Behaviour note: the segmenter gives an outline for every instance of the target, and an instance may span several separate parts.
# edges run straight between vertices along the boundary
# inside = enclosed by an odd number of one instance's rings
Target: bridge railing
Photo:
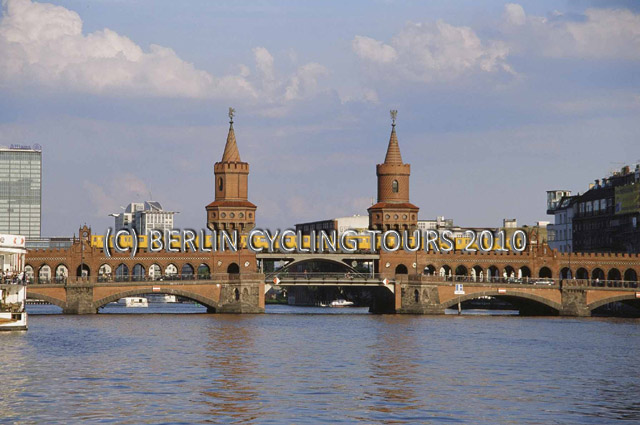
[[[277,273],[278,272],[270,274],[265,277],[265,281],[270,282],[277,278],[282,281],[290,281],[305,280],[310,281],[325,280],[369,282],[367,281],[374,281],[378,282],[382,279],[380,274],[363,273],[343,272],[338,273],[326,272],[287,272]]]
[[[537,285],[550,286],[559,285],[561,279],[544,278],[540,277],[536,278],[530,277],[523,277],[519,278],[515,277],[506,277],[502,276],[490,277],[483,276],[481,277],[466,275],[448,275],[444,276],[440,275],[417,275],[418,279],[423,281],[438,282],[472,283],[482,284],[483,283],[493,284],[497,283],[508,284]],[[416,279],[412,274],[408,279],[413,280]]]
[[[209,281],[213,279],[217,276],[209,273],[202,273],[200,274],[168,274],[156,276],[138,275],[104,275],[81,277],[74,277],[59,276],[51,278],[42,278],[36,277],[27,279],[27,284],[65,284],[88,283],[94,284],[99,283],[125,283],[129,282],[136,283],[145,283],[143,282],[156,283],[182,281],[186,281],[190,282],[197,281]],[[228,274],[224,273],[217,277],[222,280],[229,280],[240,279],[240,274]]]
[[[463,275],[442,276],[440,275],[417,275],[418,279],[423,281],[438,282],[480,283],[492,283],[513,284],[534,285],[555,286],[560,285],[564,287],[582,287],[605,288],[624,288],[635,289],[640,287],[640,284],[636,281],[612,280],[588,279],[560,279],[556,278],[528,277],[517,278],[513,277],[478,277]],[[413,281],[416,277],[412,275],[408,278]]]
[[[619,288],[636,289],[640,287],[638,281],[612,280],[588,279],[563,279],[563,286],[580,287],[605,288]]]

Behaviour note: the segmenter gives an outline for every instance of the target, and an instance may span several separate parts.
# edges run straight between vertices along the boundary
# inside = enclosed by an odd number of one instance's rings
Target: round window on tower
[[[404,216],[403,214],[403,219],[405,219],[406,220],[408,216],[405,214]]]
[[[394,220],[395,218],[397,220],[399,217],[396,213],[394,216]]]
[[[385,216],[385,219],[389,219],[390,217],[389,213],[388,215],[387,213]]]
[[[398,181],[396,180],[395,179],[392,183],[392,192],[394,193],[398,193],[399,189]]]
[[[238,214],[239,218],[244,218],[244,213],[241,212]]]
[[[226,212],[225,214],[224,212],[220,214],[221,218],[225,218],[226,216]]]
[[[230,215],[230,218],[234,218],[235,216],[236,215],[232,212],[228,215]]]

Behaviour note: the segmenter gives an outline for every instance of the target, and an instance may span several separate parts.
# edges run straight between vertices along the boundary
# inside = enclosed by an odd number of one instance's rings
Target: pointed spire
[[[235,114],[235,109],[230,107],[229,110],[230,125],[227,139],[222,159],[222,162],[241,162],[239,153],[236,142],[235,133],[233,127],[233,118]]]
[[[395,129],[395,122],[397,115],[397,110],[390,111],[392,120],[392,129],[391,133],[388,147],[384,163],[387,164],[402,164],[402,159]]]

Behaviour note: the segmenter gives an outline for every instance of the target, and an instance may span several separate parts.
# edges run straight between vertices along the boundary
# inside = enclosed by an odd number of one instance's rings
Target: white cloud
[[[352,42],[352,47],[354,51],[360,58],[380,63],[389,63],[393,61],[397,58],[397,52],[393,47],[369,37],[361,36],[356,36]]]
[[[505,34],[520,51],[537,53],[544,56],[562,58],[615,59],[640,60],[640,15],[625,9],[587,9],[579,21],[555,11],[552,18],[530,15],[526,15],[522,6],[515,4],[506,4],[504,15],[505,24]]]
[[[246,101],[258,104],[297,100],[306,95],[314,95],[319,78],[327,73],[325,67],[312,63],[304,65],[278,80],[274,68],[274,58],[265,47],[257,47],[253,50],[257,75],[253,80],[250,68],[244,65],[238,66],[238,73],[217,77],[182,59],[170,48],[152,44],[147,51],[130,39],[107,28],[87,34],[82,33],[83,21],[77,13],[60,6],[28,0],[3,0],[4,11],[0,24],[0,87],[33,86],[95,94],[203,98],[220,98]]]
[[[522,6],[518,4],[512,3],[505,4],[504,17],[508,24],[513,25],[523,25],[526,21],[526,17],[525,12]]]
[[[368,37],[356,36],[352,42],[352,49],[362,59],[379,66],[387,77],[398,77],[413,81],[425,82],[451,80],[467,74],[476,73],[491,73],[499,71],[513,72],[506,60],[509,51],[504,43],[497,41],[483,42],[471,28],[454,26],[439,20],[434,23],[409,23],[387,44]]]
[[[328,75],[329,72],[327,68],[317,63],[309,63],[298,68],[297,72],[291,77],[285,90],[285,100],[289,101],[293,100],[297,100],[310,97],[318,92],[318,80],[322,77]]]

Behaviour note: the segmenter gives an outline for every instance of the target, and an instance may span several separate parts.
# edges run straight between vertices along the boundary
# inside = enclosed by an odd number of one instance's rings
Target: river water
[[[194,305],[151,305],[147,312],[171,312],[175,314],[127,314],[134,310],[109,306],[96,316],[45,315],[52,306],[29,306],[29,332],[0,334],[0,423],[36,424],[111,423],[134,424],[231,424],[320,424],[330,423],[439,424],[583,424],[640,423],[640,321],[623,319],[532,318],[476,315],[435,317],[395,315],[368,315],[364,309],[322,309],[267,306],[268,315],[227,315],[181,314],[200,311]]]

